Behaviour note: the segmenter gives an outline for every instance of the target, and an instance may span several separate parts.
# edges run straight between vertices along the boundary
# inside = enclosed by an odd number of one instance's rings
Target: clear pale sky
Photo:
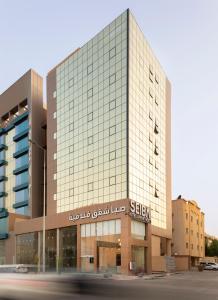
[[[205,213],[206,221],[206,231],[210,234],[218,235],[218,109],[218,0],[109,0],[34,0],[0,0],[0,94],[31,67],[44,77],[51,68],[75,49],[86,42],[127,8],[131,9],[172,84],[172,143],[173,199],[180,194],[187,199],[195,199]]]

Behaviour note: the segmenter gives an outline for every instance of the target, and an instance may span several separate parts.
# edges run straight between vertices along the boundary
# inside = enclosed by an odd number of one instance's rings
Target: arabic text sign
[[[74,215],[70,215],[69,218],[70,221],[76,221],[80,219],[89,219],[87,218],[95,219],[101,216],[112,214],[115,214],[127,211],[125,206],[117,207],[113,208],[112,206],[109,208],[103,209],[99,209],[92,212],[88,211],[86,213],[82,213]]]

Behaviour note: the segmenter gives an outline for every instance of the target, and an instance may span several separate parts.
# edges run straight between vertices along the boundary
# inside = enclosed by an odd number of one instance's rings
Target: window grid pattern
[[[15,159],[13,158],[13,154],[16,150],[16,145],[13,140],[13,138],[15,135],[15,128],[11,130],[10,130],[5,137],[5,142],[8,148],[6,151],[5,156],[6,162],[7,160],[7,164],[5,167],[5,175],[8,179],[5,183],[5,193],[6,191],[7,195],[5,198],[5,208],[10,212],[14,212],[13,205],[15,202],[15,194],[13,190],[13,188],[15,185],[15,177],[13,174],[14,169],[16,168],[15,165]]]
[[[129,190],[130,198],[151,207],[152,224],[162,228],[166,228],[166,185],[165,178],[166,174],[165,145],[165,136],[166,90],[165,83],[166,77],[159,63],[152,52],[137,24],[133,16],[130,13],[130,31],[129,66],[130,70],[129,73],[130,77],[129,82]]]
[[[127,13],[126,11],[57,68],[57,139],[57,213],[93,204],[117,200],[126,198],[126,128],[127,124],[126,115],[127,54]],[[110,185],[110,177],[115,177],[115,184]],[[115,150],[114,159],[110,159],[110,154]],[[88,167],[88,162],[92,160],[93,167]],[[69,173],[73,166],[73,174]],[[73,120],[73,125],[70,129],[70,124]],[[69,193],[73,189],[73,196]]]

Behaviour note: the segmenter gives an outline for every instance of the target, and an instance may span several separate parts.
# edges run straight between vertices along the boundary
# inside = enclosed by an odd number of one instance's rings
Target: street
[[[44,276],[40,275],[0,274],[0,299],[23,299],[21,300],[30,299],[89,299],[138,299],[167,300],[171,299],[182,300],[193,300],[218,299],[218,272],[210,271],[202,272],[190,272],[178,274],[151,279],[150,277],[142,278],[128,279],[125,277],[103,278],[103,275],[96,278],[77,277],[49,275]]]

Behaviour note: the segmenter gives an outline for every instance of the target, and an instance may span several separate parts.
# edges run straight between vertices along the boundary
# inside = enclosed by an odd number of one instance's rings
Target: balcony
[[[28,182],[21,184],[14,187],[13,190],[15,192],[22,190],[26,188],[28,188],[29,184]]]
[[[15,175],[17,175],[23,172],[24,171],[28,170],[29,166],[30,165],[26,164],[14,170],[13,173]]]
[[[14,158],[17,158],[27,153],[28,153],[29,149],[29,146],[25,147],[24,148],[20,150],[15,152],[13,155]]]
[[[5,133],[5,129],[4,128],[0,128],[0,135],[4,134]]]
[[[29,131],[29,127],[27,128],[13,137],[13,141],[15,141],[15,142],[19,140],[28,135]]]
[[[4,176],[0,176],[0,182],[5,181],[9,180],[8,179],[8,177]]]
[[[0,240],[7,239],[9,235],[7,234],[9,233],[0,233]]]
[[[15,209],[19,209],[17,208],[28,206],[29,201],[28,200],[24,200],[26,201],[23,201],[13,204],[13,208]]]
[[[2,211],[0,211],[0,219],[7,218],[9,214],[7,210],[7,209],[2,208]]]
[[[0,144],[0,151],[5,150],[7,150],[8,147],[4,144]]]
[[[0,160],[0,167],[7,164],[7,161],[3,160]]]
[[[7,195],[7,193],[5,192],[0,192],[0,197],[6,197]]]

